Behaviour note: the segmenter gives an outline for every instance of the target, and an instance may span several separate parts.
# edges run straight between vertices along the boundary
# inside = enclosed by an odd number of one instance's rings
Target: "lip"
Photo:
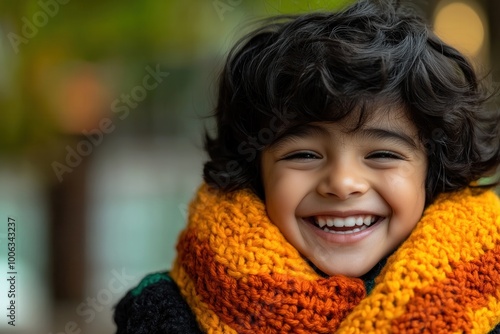
[[[374,232],[387,220],[387,216],[383,216],[377,215],[383,219],[381,219],[369,227],[361,231],[356,232],[347,234],[337,234],[326,232],[310,222],[305,219],[301,218],[301,222],[316,235],[329,243],[338,244],[345,244],[343,245],[352,244],[358,242],[364,239],[370,235]],[[357,215],[369,215],[364,210],[362,214],[357,210],[353,215],[352,210],[348,215],[342,216],[338,215],[338,212],[334,214],[331,212],[327,214],[318,214],[313,216],[330,216],[345,217]]]

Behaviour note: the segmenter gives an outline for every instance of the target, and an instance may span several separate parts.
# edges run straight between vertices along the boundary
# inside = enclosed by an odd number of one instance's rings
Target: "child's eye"
[[[283,160],[307,160],[320,159],[320,157],[318,154],[311,152],[306,152],[298,152],[287,155],[284,158],[283,156]]]
[[[365,158],[370,159],[389,159],[404,160],[406,159],[402,156],[393,152],[389,151],[379,151],[371,153]]]

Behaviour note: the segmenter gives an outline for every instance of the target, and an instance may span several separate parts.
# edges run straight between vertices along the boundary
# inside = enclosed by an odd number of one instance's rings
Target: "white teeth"
[[[374,222],[375,218],[376,217],[370,216],[366,216],[365,218],[364,216],[363,223],[365,225],[370,225],[372,222],[372,218]]]
[[[330,218],[322,217],[317,217],[315,220],[316,224],[321,228],[327,227],[344,227],[365,226],[369,226],[378,219],[376,216],[369,215],[367,216],[352,216],[343,218],[339,217]]]
[[[356,225],[356,218],[354,217],[347,217],[345,220],[345,226],[348,227],[352,227]]]
[[[350,230],[344,231],[339,231],[328,229],[327,227],[323,228],[324,231],[329,233],[336,234],[350,234],[362,231],[368,228],[366,225],[362,225],[364,226]]]
[[[341,218],[335,218],[332,220],[333,224],[332,225],[336,227],[343,227],[344,225],[344,220]]]

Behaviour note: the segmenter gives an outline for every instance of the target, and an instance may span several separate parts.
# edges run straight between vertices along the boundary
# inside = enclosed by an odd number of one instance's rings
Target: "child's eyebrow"
[[[311,124],[303,124],[289,129],[278,138],[276,142],[272,144],[272,149],[277,150],[284,145],[289,142],[303,137],[326,136],[330,134],[328,130],[322,126]],[[386,140],[390,140],[398,142],[412,149],[418,148],[418,146],[411,136],[403,132],[379,128],[362,128],[355,131],[356,135],[359,135],[368,139]]]
[[[303,124],[287,129],[272,145],[272,149],[278,150],[282,146],[286,143],[300,138],[307,137],[324,136],[328,136],[329,134],[328,130],[323,127],[317,125],[311,124]]]
[[[393,140],[400,142],[409,147],[414,149],[418,148],[417,143],[410,136],[405,133],[386,129],[376,128],[363,128],[356,132],[363,136],[371,139],[388,140],[386,139]]]

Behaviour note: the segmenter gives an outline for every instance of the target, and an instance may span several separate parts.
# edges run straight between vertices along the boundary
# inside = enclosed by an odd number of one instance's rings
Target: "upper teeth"
[[[368,226],[375,222],[377,218],[376,216],[369,215],[365,216],[351,216],[342,218],[340,217],[317,217],[316,220],[317,224],[322,228],[325,226],[332,227],[349,227],[366,225]]]

